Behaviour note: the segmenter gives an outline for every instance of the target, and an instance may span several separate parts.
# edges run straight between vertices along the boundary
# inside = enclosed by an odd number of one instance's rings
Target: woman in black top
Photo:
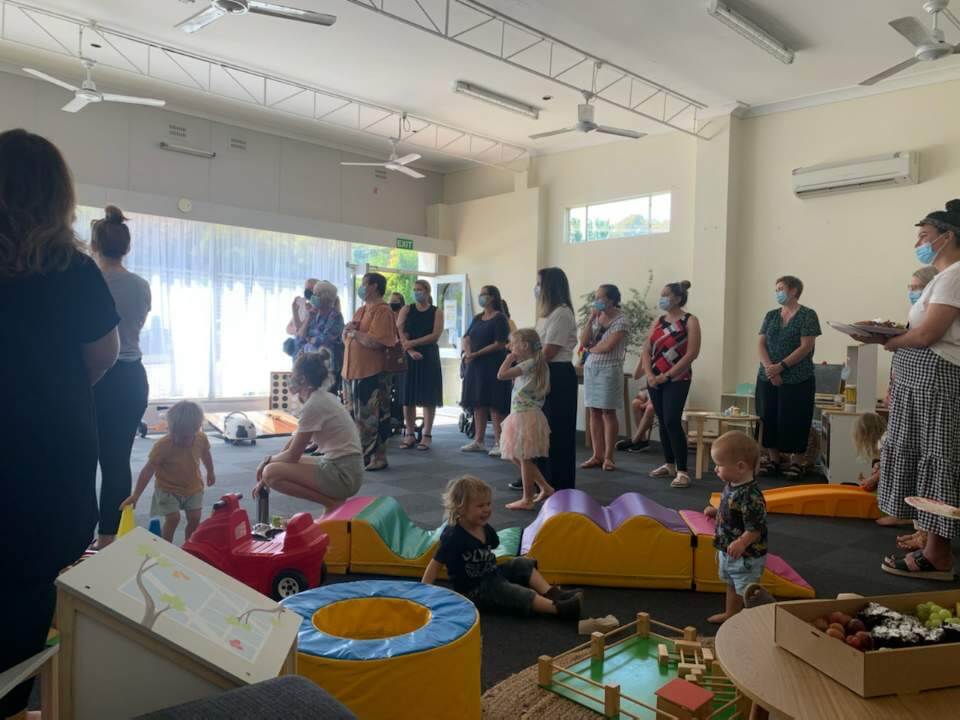
[[[490,456],[499,457],[500,453],[499,444],[502,419],[509,413],[512,384],[508,381],[497,381],[497,373],[507,353],[506,348],[510,333],[508,321],[502,310],[502,302],[499,290],[494,286],[482,286],[477,302],[484,311],[474,317],[462,344],[465,368],[461,399],[461,406],[474,412],[475,426],[474,439],[460,449],[465,452],[486,452],[484,442],[488,417],[493,417],[494,445],[489,451]]]
[[[0,134],[0,348],[0,408],[0,448],[3,500],[0,504],[0,546],[5,549],[0,569],[6,588],[0,610],[6,620],[0,650],[0,673],[43,650],[54,612],[56,574],[78,559],[90,542],[97,522],[96,471],[98,456],[98,439],[92,387],[117,360],[119,345],[115,304],[98,267],[80,248],[72,230],[75,202],[71,177],[61,154],[49,141],[20,129]],[[15,715],[27,706],[30,682],[20,685],[0,701],[0,718]]]
[[[442,405],[442,377],[439,350],[437,341],[443,330],[443,315],[433,303],[429,282],[421,279],[414,284],[414,302],[401,310],[398,319],[398,327],[402,346],[409,359],[408,368],[403,380],[405,384],[404,397],[405,436],[400,447],[407,450],[415,445],[415,419],[417,407],[422,407],[424,414],[423,438],[416,448],[424,451],[430,448],[436,408]]]

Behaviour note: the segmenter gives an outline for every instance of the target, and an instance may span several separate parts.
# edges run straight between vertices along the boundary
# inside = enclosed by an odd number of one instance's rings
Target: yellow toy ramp
[[[770,489],[763,492],[768,512],[772,513],[847,518],[874,519],[880,517],[876,495],[857,486],[826,484],[807,484]],[[719,507],[720,493],[713,493],[710,503],[714,507]]]
[[[539,570],[550,582],[599,586],[674,589],[691,589],[693,575],[692,536],[677,512],[666,508],[637,493],[624,494],[605,508],[580,490],[561,490],[545,502],[536,520],[524,531],[521,553],[537,560]]]
[[[725,592],[727,584],[719,579],[718,572],[717,550],[713,545],[715,525],[714,520],[699,512],[687,510],[681,510],[680,515],[696,537],[696,546],[694,550],[694,587],[699,592]],[[777,598],[815,598],[815,590],[796,571],[779,556],[768,553],[764,572],[761,578],[761,585]]]
[[[358,496],[348,500],[333,512],[324,514],[317,522],[327,534],[330,540],[325,559],[329,574],[346,574],[350,568],[351,550],[351,526],[358,513],[375,501],[374,497]]]

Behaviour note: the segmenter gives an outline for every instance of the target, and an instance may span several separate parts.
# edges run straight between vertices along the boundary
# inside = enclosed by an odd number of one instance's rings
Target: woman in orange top
[[[390,434],[390,376],[386,371],[386,349],[397,344],[397,333],[393,311],[383,300],[386,287],[386,277],[377,273],[367,273],[362,279],[357,295],[363,302],[350,323],[345,326],[343,334],[345,349],[342,374],[344,403],[350,411],[359,432],[366,471],[377,471],[387,467],[386,442]]]

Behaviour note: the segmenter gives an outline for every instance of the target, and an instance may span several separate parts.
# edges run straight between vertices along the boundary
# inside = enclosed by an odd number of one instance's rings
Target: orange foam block
[[[843,518],[874,519],[880,517],[876,495],[857,486],[828,484],[807,484],[770,489],[763,492],[768,512],[773,513]],[[713,507],[719,507],[720,493],[713,493],[710,502]]]

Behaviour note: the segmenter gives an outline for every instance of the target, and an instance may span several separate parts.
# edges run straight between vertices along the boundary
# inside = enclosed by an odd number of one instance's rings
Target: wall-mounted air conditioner
[[[795,169],[792,173],[793,187],[795,194],[801,198],[844,192],[851,192],[885,187],[916,184],[919,180],[919,152],[898,152],[851,161],[833,163]]]

